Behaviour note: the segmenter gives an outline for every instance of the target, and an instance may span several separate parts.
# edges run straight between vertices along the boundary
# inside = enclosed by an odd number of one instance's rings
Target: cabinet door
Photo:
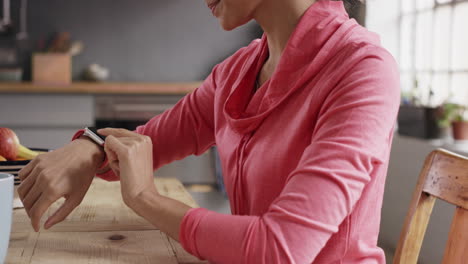
[[[94,99],[92,95],[56,95],[14,94],[2,94],[0,97],[0,126],[12,128],[17,134],[22,144],[29,147],[54,149],[60,147],[69,142],[74,133],[81,128],[94,125]]]
[[[0,123],[2,126],[17,127],[59,127],[80,126],[93,124],[94,112],[94,100],[92,95],[36,95],[14,94],[0,94]]]

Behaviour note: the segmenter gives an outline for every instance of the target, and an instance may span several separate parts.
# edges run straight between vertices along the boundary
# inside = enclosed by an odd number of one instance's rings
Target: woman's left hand
[[[153,169],[152,146],[152,142],[150,137],[133,132],[125,129],[107,128],[97,130],[99,134],[106,136],[104,147],[109,163],[109,165],[116,175],[120,176],[122,197],[126,205],[132,208],[138,203],[137,199],[142,196],[145,192],[158,193],[154,184]]]

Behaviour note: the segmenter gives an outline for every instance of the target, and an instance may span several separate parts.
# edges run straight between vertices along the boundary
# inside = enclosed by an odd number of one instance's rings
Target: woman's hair
[[[364,0],[333,0],[336,1],[343,1],[347,9],[348,8],[353,7],[358,5],[363,4]]]
[[[353,5],[354,4],[359,4],[363,2],[364,1],[358,0],[343,0],[343,2]]]
[[[343,1],[344,3],[345,8],[350,17],[356,19],[360,24],[364,26],[365,24],[365,14],[366,10],[365,5],[365,0],[333,0],[336,1]]]

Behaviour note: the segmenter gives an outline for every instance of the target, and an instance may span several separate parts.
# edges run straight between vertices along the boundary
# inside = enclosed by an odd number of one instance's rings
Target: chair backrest
[[[427,226],[436,198],[441,199],[456,206],[456,210],[454,216],[450,229],[449,235],[444,254],[443,263],[457,264],[458,263],[468,263],[468,158],[458,155],[442,149],[437,149],[428,155],[419,176],[418,180],[399,240],[393,263],[396,264],[402,264],[417,263],[418,258],[421,247]]]

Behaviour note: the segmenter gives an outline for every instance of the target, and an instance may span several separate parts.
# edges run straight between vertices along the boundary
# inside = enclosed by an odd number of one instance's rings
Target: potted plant
[[[465,105],[453,103],[445,103],[442,107],[441,113],[439,117],[438,123],[440,127],[452,127],[452,135],[455,140],[468,140],[468,107]]]

